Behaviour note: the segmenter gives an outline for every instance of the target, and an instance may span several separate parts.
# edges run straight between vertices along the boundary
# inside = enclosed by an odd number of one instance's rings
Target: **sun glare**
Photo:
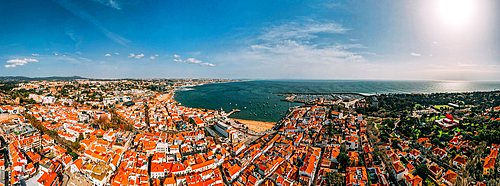
[[[474,11],[474,1],[472,0],[440,0],[438,5],[438,10],[441,15],[441,16],[445,22],[452,25],[457,26],[465,24],[470,20],[473,15]]]

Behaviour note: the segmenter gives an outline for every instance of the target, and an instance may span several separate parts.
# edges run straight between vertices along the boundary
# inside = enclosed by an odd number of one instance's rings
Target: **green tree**
[[[453,149],[450,153],[451,159],[453,159],[457,154],[458,153],[454,150]]]
[[[430,172],[426,164],[421,164],[416,168],[415,173],[421,177],[423,179],[421,180],[426,180],[427,176],[431,173]]]
[[[395,124],[393,120],[389,118],[385,118],[387,119],[384,119],[383,123],[385,124],[392,129],[395,127]]]
[[[446,134],[442,134],[440,138],[441,141],[451,141],[449,140],[453,139],[450,135]]]
[[[348,153],[341,153],[337,156],[339,157],[337,158],[339,163],[343,169],[347,168],[350,164],[350,159],[348,155],[346,154]]]
[[[402,142],[398,139],[394,139],[393,141],[392,139],[392,146],[393,148],[397,148],[398,147],[398,143]]]
[[[78,141],[80,141],[84,139],[84,137],[83,133],[79,133]]]
[[[326,185],[333,186],[340,186],[344,185],[345,179],[345,177],[341,174],[338,172],[330,172],[326,173]]]
[[[78,150],[80,147],[80,143],[76,142],[74,142],[71,144],[74,149]]]
[[[431,141],[432,144],[436,146],[441,146],[441,143],[439,139],[437,138],[433,138]]]

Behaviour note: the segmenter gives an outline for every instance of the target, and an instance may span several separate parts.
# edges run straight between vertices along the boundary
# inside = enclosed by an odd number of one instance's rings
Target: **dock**
[[[223,115],[226,117],[228,117],[232,114],[236,112],[242,111],[238,109],[234,109],[230,112]]]

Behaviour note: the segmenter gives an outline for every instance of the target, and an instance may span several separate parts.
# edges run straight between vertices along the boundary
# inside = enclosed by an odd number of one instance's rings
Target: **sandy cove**
[[[267,130],[267,129],[271,129],[275,124],[274,122],[267,122],[259,121],[249,120],[237,119],[231,118],[234,120],[244,124],[251,130],[257,132],[259,132]]]

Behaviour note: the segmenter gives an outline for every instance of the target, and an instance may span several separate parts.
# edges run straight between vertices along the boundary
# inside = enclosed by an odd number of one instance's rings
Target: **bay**
[[[297,93],[365,93],[369,94],[406,93],[432,93],[455,92],[490,91],[500,90],[500,82],[496,81],[484,82],[454,81],[381,81],[359,80],[256,80],[250,81],[212,84],[208,84],[186,88],[176,91],[175,100],[188,107],[212,109],[222,109],[227,112],[233,109],[242,110],[234,114],[230,117],[241,119],[274,122],[279,121],[284,115],[290,106],[301,105],[297,103],[291,103],[280,100],[285,98],[271,93],[284,93],[288,92]]]

